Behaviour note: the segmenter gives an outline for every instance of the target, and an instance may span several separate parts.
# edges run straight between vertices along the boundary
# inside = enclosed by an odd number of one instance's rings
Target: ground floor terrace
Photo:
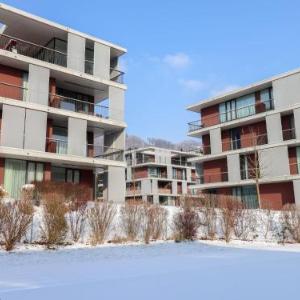
[[[0,157],[0,185],[2,185],[7,192],[9,197],[19,199],[22,187],[27,184],[37,181],[65,182],[84,185],[87,190],[86,196],[90,199],[85,200],[92,200],[101,195],[101,174],[97,174],[96,170],[73,166],[68,166],[61,164],[56,164],[48,162],[44,162]]]
[[[284,182],[280,182],[268,183],[259,184],[259,190],[260,196],[261,208],[266,209],[273,209],[277,210],[281,209],[286,205],[295,203],[295,199],[294,186],[293,181],[288,181]],[[219,196],[232,196],[237,198],[241,200],[244,205],[249,208],[259,208],[259,203],[257,193],[257,187],[254,183],[250,185],[233,186],[219,187],[213,187],[208,189],[202,190],[202,193],[207,194],[211,194]]]

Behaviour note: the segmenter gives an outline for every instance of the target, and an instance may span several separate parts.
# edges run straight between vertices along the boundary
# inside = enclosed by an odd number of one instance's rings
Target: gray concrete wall
[[[141,193],[143,194],[147,194],[147,195],[152,193],[152,189],[151,180],[149,179],[143,179],[145,180],[141,180]]]
[[[290,174],[288,155],[288,150],[287,146],[280,146],[276,147],[270,148],[258,151],[259,159],[260,169],[262,177],[266,178],[271,177],[281,176]]]
[[[294,113],[295,129],[296,139],[300,139],[300,108],[296,108],[298,109],[294,109],[293,113]]]
[[[177,181],[172,181],[172,194],[175,195],[177,194]]]
[[[231,154],[227,156],[228,177],[229,182],[238,182],[241,180],[240,167],[240,159],[239,154]]]
[[[69,32],[68,35],[67,56],[67,67],[74,70],[82,72],[86,71],[85,70],[85,38],[79,36]]]
[[[190,168],[186,168],[186,178],[189,183],[191,180],[191,169]]]
[[[1,145],[4,146],[18,148],[23,148],[24,138],[24,133],[25,113],[25,109],[23,108],[7,105],[4,104],[2,110],[2,116],[1,139]]]
[[[107,46],[96,42],[94,44],[94,75],[102,79],[110,80],[110,47]]]
[[[221,134],[221,130],[220,128],[216,128],[209,131],[210,136],[211,154],[218,154],[222,152],[222,143]]]
[[[276,113],[276,114],[267,115],[266,118],[266,123],[268,139],[268,143],[270,144],[275,143],[279,143],[283,141],[282,131],[281,118],[280,113]]]
[[[125,168],[112,166],[108,166],[108,177],[107,186],[108,200],[111,201],[118,203],[123,203],[125,200],[125,193],[126,187],[124,177],[125,179]]]
[[[120,150],[125,148],[125,130],[122,130],[117,132],[111,133],[104,133],[104,143],[105,147],[109,148],[120,149]]]
[[[49,81],[50,73],[49,69],[30,64],[29,66],[28,81],[28,101],[31,102],[48,106],[49,92]]]
[[[85,120],[74,118],[69,117],[68,120],[68,154],[82,156],[86,156],[87,142],[87,120]]]
[[[300,208],[300,179],[296,180],[293,180],[294,195],[295,199],[295,203],[298,208]]]
[[[119,88],[117,88],[113,86],[109,86],[109,118],[120,121],[124,121],[125,97],[125,91]]]
[[[45,112],[37,111],[28,109],[26,110],[25,125],[25,141],[24,148],[26,149],[30,149],[40,151],[45,151],[46,138],[47,122],[47,113]]]
[[[276,109],[282,109],[294,104],[300,103],[300,74],[298,73],[293,75],[292,75],[273,81],[272,86],[273,84],[273,90],[274,104]]]
[[[187,182],[185,181],[183,181],[182,184],[182,191],[183,195],[187,194],[188,192]]]
[[[173,179],[173,173],[172,169],[173,169],[171,165],[168,165],[167,168],[167,178],[169,179]]]

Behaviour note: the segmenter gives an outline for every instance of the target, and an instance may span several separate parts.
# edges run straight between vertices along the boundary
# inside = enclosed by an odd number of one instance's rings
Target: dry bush
[[[221,227],[225,241],[228,243],[231,239],[234,232],[234,228],[239,210],[243,208],[242,204],[241,203],[237,198],[230,196],[224,196],[219,198],[219,203]]]
[[[234,223],[234,231],[235,237],[241,240],[245,241],[249,239],[249,233],[254,232],[257,225],[256,212],[255,210],[252,210],[240,208],[236,210],[236,215]]]
[[[31,201],[26,200],[15,201],[6,203],[0,202],[0,234],[4,241],[4,247],[6,251],[14,250],[13,249],[18,241],[19,243],[25,235],[33,219],[34,210]]]
[[[185,202],[182,208],[179,212],[174,215],[173,220],[173,224],[175,240],[179,241],[186,240],[194,240],[197,236],[197,232],[200,225],[200,220],[198,212],[195,208],[189,201],[185,201]]]
[[[300,243],[300,210],[294,205],[287,205],[281,213],[281,218],[280,218],[282,229],[282,241],[284,242],[289,241],[293,241],[297,243]]]
[[[204,238],[207,239],[213,240],[215,238],[216,234],[216,225],[217,215],[216,210],[217,200],[216,195],[203,195],[203,198],[201,199],[200,214],[200,225],[204,227],[206,233]]]
[[[75,201],[76,202],[71,202],[68,207],[68,218],[70,231],[72,239],[74,242],[78,242],[81,237],[83,233],[86,220],[87,212],[87,205],[85,202],[81,202]]]
[[[143,204],[143,217],[142,226],[144,242],[147,244],[150,242],[150,239],[156,240],[162,237],[166,229],[167,219],[167,212],[164,208],[159,206],[160,205],[155,205]]]
[[[128,240],[131,241],[135,241],[137,238],[140,232],[142,226],[143,216],[143,206],[141,202],[129,201],[128,200],[122,208],[121,207],[120,215],[120,219],[121,225]]]
[[[8,193],[7,192],[2,185],[1,187],[0,185],[0,200],[1,200],[6,196],[7,196]]]
[[[87,216],[91,231],[91,243],[94,245],[103,243],[107,237],[109,233],[114,219],[116,214],[116,208],[115,204],[108,202],[104,202],[100,203],[95,203],[94,207],[88,210]]]
[[[274,213],[272,210],[268,209],[263,209],[265,210],[260,210],[260,223],[264,225],[264,238],[266,241],[268,237],[270,232],[273,227],[274,221]]]
[[[40,201],[44,198],[52,195],[54,191],[60,199],[66,202],[72,201],[74,202],[78,201],[79,202],[85,202],[90,201],[90,190],[86,185],[82,184],[76,184],[65,182],[44,181],[38,182],[33,182],[35,189],[35,198]]]
[[[43,212],[43,217],[41,226],[42,240],[49,249],[55,245],[59,245],[64,243],[65,241],[68,229],[67,222],[65,216],[67,209],[66,205],[56,193],[52,193],[54,194],[49,194],[44,198],[42,202]]]

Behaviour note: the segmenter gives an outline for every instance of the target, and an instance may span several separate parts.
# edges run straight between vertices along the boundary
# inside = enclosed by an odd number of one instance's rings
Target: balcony
[[[241,170],[241,180],[247,180],[252,179],[261,178],[260,169],[258,168],[250,168],[245,170]]]
[[[136,164],[152,163],[156,162],[155,161],[155,157],[153,156],[140,156],[142,157],[137,157],[136,160]]]
[[[96,146],[92,144],[86,144],[86,149],[82,152],[86,154],[82,156],[88,157],[118,161],[123,161],[124,159],[124,151],[120,149],[113,148],[104,146]],[[60,139],[51,138],[47,138],[46,141],[46,152],[54,153],[63,155],[67,155],[68,153],[68,142],[64,140]]]
[[[158,188],[158,192],[161,194],[172,194],[172,192],[171,188]]]
[[[50,63],[65,67],[67,66],[67,54],[65,53],[30,42],[3,34],[0,34],[0,49],[1,49],[26,56],[40,60]]]
[[[251,105],[228,111],[224,113],[220,113],[206,117],[201,120],[199,120],[188,123],[188,132],[190,133],[201,129],[204,128],[212,126],[213,125],[206,125],[206,123],[212,124],[209,122],[209,119],[214,119],[216,120],[215,125],[235,120],[240,119],[257,114],[268,111],[273,109],[273,100],[271,99],[268,101],[260,102],[253,105]]]
[[[289,140],[296,139],[295,130],[295,128],[288,128],[290,129],[286,129],[282,130],[282,134],[283,138],[284,141]]]
[[[227,141],[223,141],[222,144],[222,150],[225,151],[235,150],[243,148],[252,147],[268,144],[268,138],[267,133],[263,133],[265,134],[250,136],[252,137],[241,137],[243,138]]]
[[[4,34],[0,34],[0,49],[8,51],[43,61],[49,63],[65,67],[67,67],[67,53],[59,51],[24,40]],[[124,72],[121,71],[115,68],[110,68],[110,80],[116,82],[123,84],[124,82]],[[84,60],[84,72],[93,76],[94,72],[94,62],[89,60]]]
[[[228,172],[221,172],[219,173],[213,173],[202,175],[196,178],[196,183],[199,184],[215,183],[222,182],[227,182],[228,180]]]
[[[92,103],[87,101],[84,101],[73,98],[60,95],[56,94],[49,94],[49,106],[56,108],[63,109],[84,114],[96,116],[102,118],[108,119],[109,117],[109,107],[97,104]]]

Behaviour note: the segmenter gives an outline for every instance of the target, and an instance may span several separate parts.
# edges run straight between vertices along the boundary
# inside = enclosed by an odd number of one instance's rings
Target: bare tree
[[[71,202],[69,205],[68,210],[69,208],[68,214],[68,218],[71,236],[74,242],[78,242],[83,233],[84,228],[86,219],[87,204],[82,202],[77,203],[79,202],[75,201],[77,202]]]

